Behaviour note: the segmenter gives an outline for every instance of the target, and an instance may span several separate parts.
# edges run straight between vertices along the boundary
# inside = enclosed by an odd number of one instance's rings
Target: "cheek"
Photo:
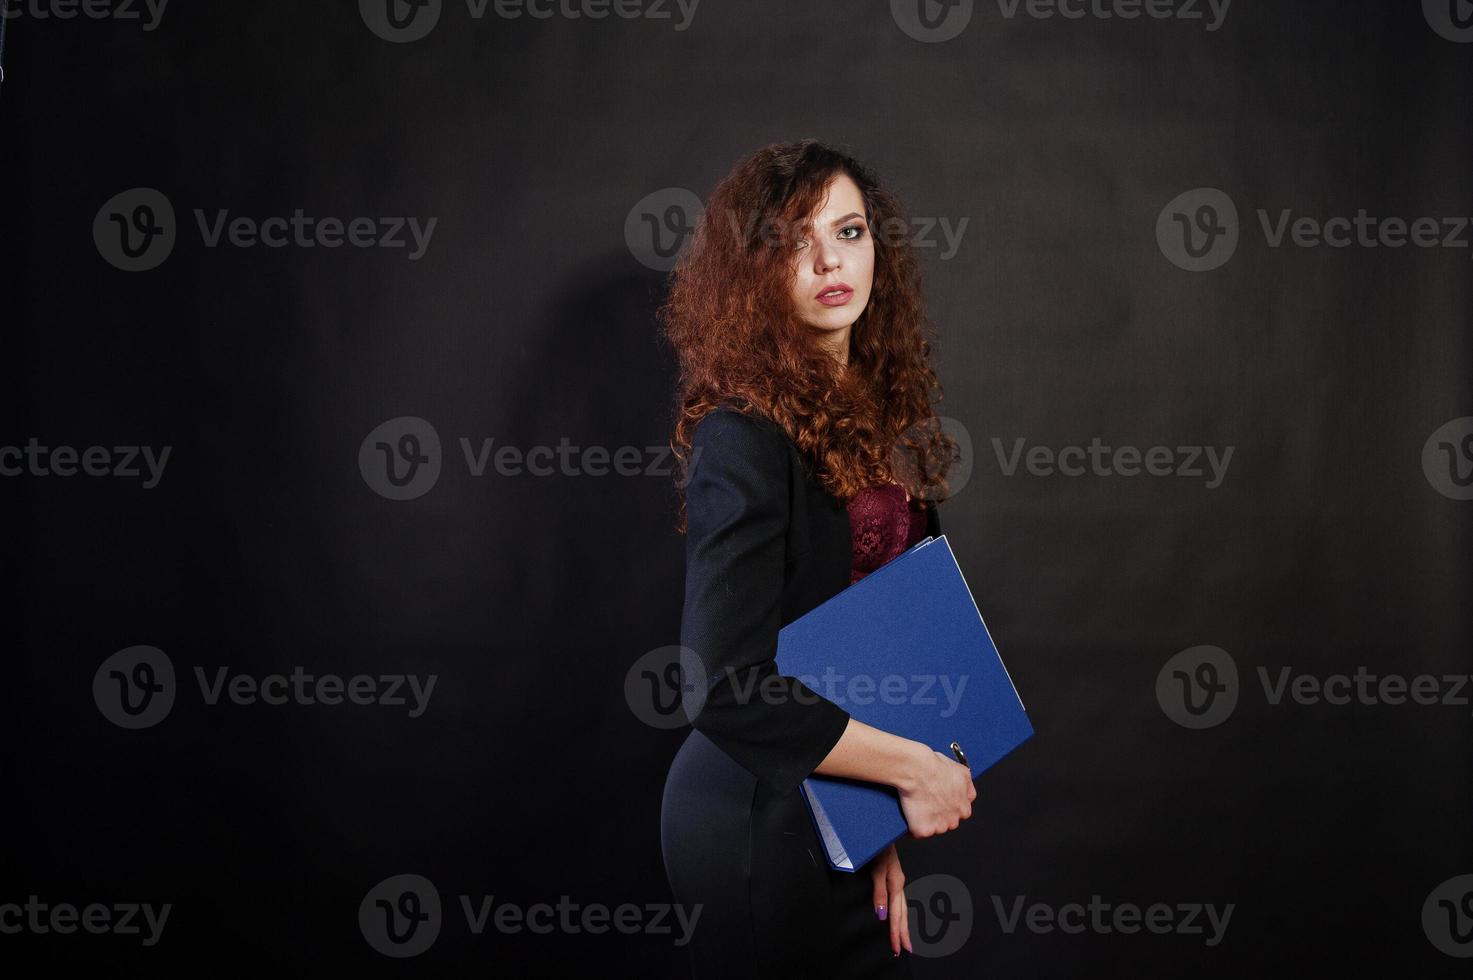
[[[791,293],[794,298],[798,300],[805,298],[808,294],[807,289],[812,277],[804,274],[800,271],[794,275]]]

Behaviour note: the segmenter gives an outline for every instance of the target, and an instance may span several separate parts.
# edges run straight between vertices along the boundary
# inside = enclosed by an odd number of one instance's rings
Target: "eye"
[[[856,223],[846,226],[840,230],[840,237],[844,240],[854,241],[862,238],[865,232],[864,226]],[[848,234],[853,231],[853,234]]]

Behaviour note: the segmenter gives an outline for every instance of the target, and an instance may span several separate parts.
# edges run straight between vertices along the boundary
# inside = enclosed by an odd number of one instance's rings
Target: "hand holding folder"
[[[945,537],[928,537],[780,630],[775,661],[783,675],[798,677],[815,692],[836,702],[857,720],[893,734],[919,741],[969,767],[974,779],[1034,733],[1025,711]],[[803,797],[832,867],[852,873],[909,830],[897,793],[891,786],[866,781],[813,775],[802,782]]]

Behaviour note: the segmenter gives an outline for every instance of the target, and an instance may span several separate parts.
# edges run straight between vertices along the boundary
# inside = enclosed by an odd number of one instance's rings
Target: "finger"
[[[899,956],[903,943],[902,923],[903,906],[895,901],[896,890],[890,888],[887,899],[892,911],[889,921],[889,937],[892,954]]]
[[[892,907],[896,909],[897,928],[900,938],[901,944],[907,952],[913,953],[908,922],[908,908],[905,897],[903,886],[892,892]]]
[[[882,921],[887,921],[889,913],[889,904],[887,884],[882,870],[878,868],[872,873],[872,904],[877,918]]]

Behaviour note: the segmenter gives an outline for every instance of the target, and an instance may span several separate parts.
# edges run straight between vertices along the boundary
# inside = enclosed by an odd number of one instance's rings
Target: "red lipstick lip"
[[[842,282],[836,282],[825,285],[815,296],[815,300],[825,305],[837,306],[846,304],[853,295],[853,288]],[[824,298],[824,294],[834,290],[841,290],[841,292],[831,297]]]

